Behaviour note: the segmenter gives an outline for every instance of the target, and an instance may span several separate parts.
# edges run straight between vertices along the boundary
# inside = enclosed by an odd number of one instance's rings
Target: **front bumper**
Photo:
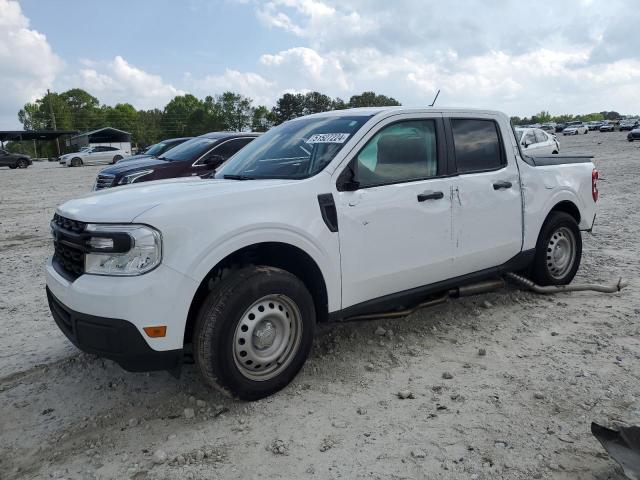
[[[77,312],[70,309],[56,298],[47,287],[46,291],[50,310],[57,325],[69,340],[82,351],[102,357],[113,360],[126,370],[134,372],[160,370],[173,370],[180,367],[183,356],[182,349],[163,351],[156,351],[151,348],[133,324],[124,320],[100,317],[90,315]]]
[[[47,290],[53,315],[60,317],[61,313],[54,311],[54,306],[61,306],[62,310],[69,312],[71,326],[60,325],[58,317],[56,321],[67,337],[82,350],[115,360],[126,369],[133,369],[137,363],[142,365],[135,370],[167,369],[163,353],[174,351],[165,356],[170,357],[183,349],[185,327],[191,302],[199,285],[193,280],[163,264],[147,274],[129,277],[115,277],[84,274],[74,280],[67,279],[56,270],[49,258],[45,268]],[[109,345],[114,345],[114,338],[120,338],[119,350],[84,342],[82,335],[78,336],[78,321],[85,327],[89,324],[105,331],[111,327]],[[167,328],[165,337],[149,338],[142,328],[164,324]],[[148,358],[150,362],[139,362]]]

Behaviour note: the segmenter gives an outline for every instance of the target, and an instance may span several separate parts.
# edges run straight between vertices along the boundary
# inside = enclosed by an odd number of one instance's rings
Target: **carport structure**
[[[77,131],[69,130],[28,130],[22,131],[19,130],[15,131],[0,131],[0,147],[4,149],[4,143],[8,141],[33,141],[34,151],[37,157],[37,152],[36,141],[51,141],[56,140],[58,155],[60,155],[59,138],[63,136],[69,136],[77,134]]]

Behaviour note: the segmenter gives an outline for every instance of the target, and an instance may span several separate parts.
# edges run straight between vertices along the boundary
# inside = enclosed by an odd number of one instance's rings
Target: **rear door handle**
[[[499,182],[495,182],[493,185],[494,190],[505,189],[511,188],[512,187],[512,183],[507,181],[497,181]]]
[[[417,195],[418,202],[423,202],[427,200],[433,200],[442,199],[444,196],[443,192],[439,191],[436,192],[432,191],[426,191],[422,193]]]

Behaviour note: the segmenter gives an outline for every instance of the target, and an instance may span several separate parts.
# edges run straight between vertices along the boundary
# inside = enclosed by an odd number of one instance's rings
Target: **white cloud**
[[[0,63],[1,67],[0,80],[0,90],[2,94],[2,102],[0,102],[0,125],[6,128],[18,128],[17,112],[26,103],[32,101],[43,94],[51,85],[64,65],[62,61],[53,51],[46,38],[42,33],[30,28],[29,21],[23,14],[18,2],[6,0],[0,0]]]
[[[127,102],[138,108],[146,109],[164,106],[170,99],[177,95],[184,95],[184,91],[164,81],[159,75],[151,74],[129,63],[122,56],[117,56],[111,61],[102,63],[89,61],[84,61],[85,65],[93,65],[94,68],[83,68],[74,79],[78,82],[80,87],[85,89],[99,98],[101,102],[108,104],[122,103]]]
[[[194,94],[202,96],[219,94],[225,91],[231,91],[239,93],[252,99],[255,104],[263,104],[270,105],[274,103],[277,95],[277,91],[273,82],[256,73],[251,72],[243,73],[236,70],[227,69],[222,75],[208,75],[202,78],[195,78],[188,74],[185,75],[185,85],[192,90]]]
[[[421,104],[432,99],[437,89],[443,89],[438,103],[499,108],[514,114],[530,114],[546,108],[556,113],[594,111],[611,108],[623,111],[640,108],[638,53],[629,42],[640,24],[640,9],[630,9],[626,1],[613,0],[604,5],[600,2],[583,1],[579,4],[546,0],[527,8],[518,2],[500,1],[488,3],[471,0],[453,0],[449,2],[425,2],[421,0],[273,0],[266,3],[254,2],[257,17],[266,26],[286,31],[300,46],[260,57],[260,62],[279,87],[300,90],[319,89],[333,95],[372,89],[395,97],[407,104]]]
[[[268,69],[270,74],[280,79],[280,82],[286,82],[285,88],[294,89],[325,89],[330,88],[336,91],[346,91],[352,87],[338,57],[332,56],[323,56],[313,49],[304,47],[296,47],[273,54],[265,54],[261,56],[259,62]]]

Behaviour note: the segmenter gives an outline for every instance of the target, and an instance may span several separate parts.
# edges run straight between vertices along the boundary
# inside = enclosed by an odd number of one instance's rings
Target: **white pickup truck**
[[[342,110],[295,119],[272,129],[221,165],[214,178],[172,179],[95,192],[59,206],[51,223],[55,253],[46,266],[47,293],[53,317],[66,336],[82,350],[112,359],[129,371],[178,370],[187,352],[192,355],[206,382],[223,387],[245,399],[263,398],[287,385],[302,367],[310,350],[317,322],[348,320],[353,317],[414,306],[435,294],[514,271],[526,271],[538,284],[567,284],[573,279],[581,259],[581,230],[592,229],[597,198],[597,173],[589,156],[524,157],[506,115],[490,111],[391,107]]]

